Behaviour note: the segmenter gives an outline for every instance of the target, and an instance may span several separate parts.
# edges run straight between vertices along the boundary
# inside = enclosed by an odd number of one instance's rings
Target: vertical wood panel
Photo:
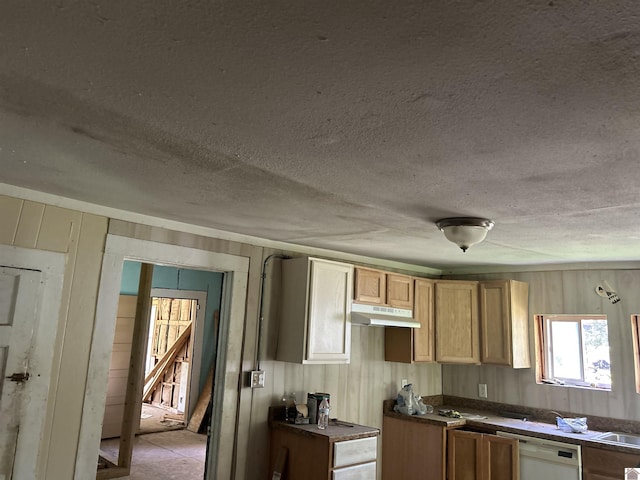
[[[38,235],[42,221],[45,207],[43,204],[28,201],[24,201],[21,212],[13,245],[26,248],[35,248],[38,240]]]
[[[36,245],[36,248],[46,250],[64,252],[68,250],[74,227],[78,228],[82,214],[74,211],[48,205],[45,208]]]
[[[83,214],[79,232],[77,254],[71,270],[64,277],[71,275],[68,307],[64,329],[61,333],[62,341],[60,363],[60,372],[57,383],[55,407],[52,414],[51,437],[49,454],[46,471],[46,479],[73,478],[75,461],[87,372],[90,345],[95,313],[99,279],[107,227],[107,218]]]
[[[54,414],[56,407],[56,394],[60,378],[60,371],[61,367],[65,335],[70,308],[72,290],[78,252],[81,227],[74,231],[69,244],[67,254],[67,266],[65,271],[59,316],[58,327],[55,339],[54,356],[52,360],[52,376],[49,396],[52,400],[48,406],[47,416],[43,436],[47,441],[44,443],[49,447],[57,442],[53,435]],[[46,476],[51,469],[58,468],[58,465],[63,465],[63,459],[52,459],[54,463],[50,463],[49,451],[46,451],[42,462],[39,467],[39,473],[42,478],[55,478]],[[86,280],[90,283],[93,279],[87,277]]]
[[[11,197],[0,195],[0,244],[9,245],[13,245],[14,240],[16,233],[20,216],[21,209],[23,204],[23,200],[18,199]]]
[[[120,295],[119,299],[112,355],[110,364],[106,403],[113,408],[105,409],[103,421],[102,438],[111,438],[120,436],[124,410],[126,392],[130,361],[137,300],[137,295]]]

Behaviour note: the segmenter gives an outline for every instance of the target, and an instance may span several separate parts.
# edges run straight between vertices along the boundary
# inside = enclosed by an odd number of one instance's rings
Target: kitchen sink
[[[627,433],[622,433],[608,432],[593,438],[595,439],[608,442],[640,446],[640,435],[629,434]]]

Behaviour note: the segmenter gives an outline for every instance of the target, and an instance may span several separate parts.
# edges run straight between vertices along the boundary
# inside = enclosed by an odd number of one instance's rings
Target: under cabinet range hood
[[[390,307],[353,303],[351,313],[351,323],[354,325],[379,326],[401,327],[416,328],[420,328],[421,324],[413,319],[413,313],[411,309],[402,309]]]

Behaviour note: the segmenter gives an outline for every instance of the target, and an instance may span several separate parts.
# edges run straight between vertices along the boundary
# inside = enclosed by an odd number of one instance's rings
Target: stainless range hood
[[[411,309],[400,309],[398,308],[352,303],[351,320],[352,325],[381,326],[420,328],[421,324],[413,319],[413,313]]]

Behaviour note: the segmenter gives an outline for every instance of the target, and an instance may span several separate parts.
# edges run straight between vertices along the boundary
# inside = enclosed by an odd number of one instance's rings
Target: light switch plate
[[[265,386],[265,372],[260,370],[256,370],[258,371],[252,371],[250,377],[250,384],[251,388],[264,388]]]
[[[478,396],[481,398],[487,398],[487,384],[478,384]]]

